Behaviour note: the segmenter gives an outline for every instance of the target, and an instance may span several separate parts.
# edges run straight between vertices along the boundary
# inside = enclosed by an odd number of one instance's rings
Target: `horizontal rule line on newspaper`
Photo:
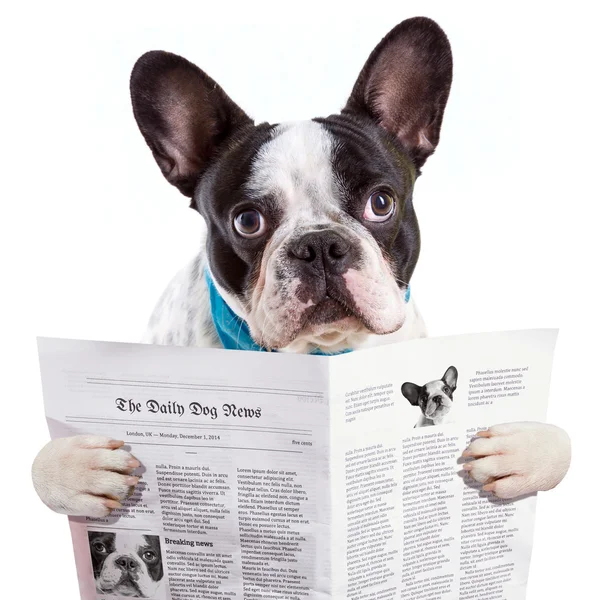
[[[199,445],[177,444],[165,444],[157,443],[139,442],[135,442],[136,445],[155,446],[183,447],[202,448],[214,448],[218,449],[241,450],[248,450],[269,452],[292,453],[301,454],[304,452],[300,450],[269,449],[271,448],[240,447],[230,446]]]
[[[322,397],[323,393],[304,390],[295,390],[279,388],[267,388],[235,386],[217,386],[189,383],[185,384],[173,383],[174,384],[167,383],[155,384],[154,382],[140,383],[129,383],[124,380],[114,380],[87,378],[87,383],[91,385],[103,385],[123,387],[137,387],[167,389],[176,389],[200,391],[246,393],[276,395],[289,395],[298,396],[300,395],[310,397],[317,396]]]

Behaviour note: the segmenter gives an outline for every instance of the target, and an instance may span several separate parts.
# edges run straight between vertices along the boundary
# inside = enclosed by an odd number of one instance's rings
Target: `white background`
[[[598,54],[594,19],[582,1],[526,8],[523,3],[441,2],[395,2],[388,5],[370,0],[359,5],[297,2],[244,6],[225,2],[203,3],[21,3],[3,9],[1,28],[0,156],[2,216],[0,221],[2,369],[1,534],[4,544],[2,596],[64,600],[78,597],[67,520],[48,511],[35,497],[29,478],[30,462],[48,437],[43,416],[35,341],[35,335],[138,341],[156,298],[169,277],[196,252],[199,216],[186,207],[186,200],[164,181],[136,127],[128,100],[128,77],[135,58],[148,49],[167,49],[184,55],[206,70],[255,120],[281,121],[327,115],[341,108],[368,53],[395,23],[419,13],[435,18],[448,33],[454,50],[455,76],[439,149],[426,165],[415,194],[424,248],[411,287],[432,335],[549,326],[561,327],[551,394],[550,421],[565,427],[573,437],[573,468],[559,489],[541,494],[528,599],[565,598],[596,594],[600,529],[597,515],[599,378],[598,259]]]

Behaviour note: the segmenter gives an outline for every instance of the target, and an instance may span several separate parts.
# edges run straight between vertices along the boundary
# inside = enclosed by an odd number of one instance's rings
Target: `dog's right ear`
[[[242,111],[212,79],[196,66],[182,57],[164,51],[151,51],[140,57],[133,68],[130,81],[130,89],[134,115],[140,129],[166,179],[180,190],[185,196],[192,197],[198,179],[218,150],[230,137],[243,127],[252,124],[252,120]]]
[[[408,399],[412,406],[418,406],[418,399],[421,391],[421,387],[413,383],[409,382],[406,382],[402,385],[401,390],[402,394]]]

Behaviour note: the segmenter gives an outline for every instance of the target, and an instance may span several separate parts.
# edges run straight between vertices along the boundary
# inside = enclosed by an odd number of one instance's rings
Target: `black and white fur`
[[[410,382],[405,382],[401,388],[402,394],[407,398],[411,405],[419,407],[421,414],[414,428],[442,424],[452,407],[453,401],[453,394],[456,390],[458,378],[458,371],[454,366],[450,366],[445,372],[441,379],[432,381],[421,386]]]
[[[164,573],[159,536],[151,535],[133,534],[126,532],[89,531],[88,536],[92,566],[97,592],[102,595],[138,598],[155,598],[159,592],[162,584]]]
[[[136,64],[130,81],[134,116],[165,178],[190,199],[191,207],[204,218],[198,233],[200,252],[170,283],[152,314],[145,340],[150,343],[219,347],[219,342],[211,318],[204,272],[208,269],[220,293],[234,311],[247,322],[255,342],[278,351],[307,352],[317,346],[331,352],[426,336],[425,326],[413,299],[403,300],[420,252],[420,237],[413,197],[414,185],[424,163],[437,146],[452,77],[452,58],[449,42],[439,26],[425,17],[400,22],[376,47],[362,69],[342,113],[308,121],[280,124],[255,124],[206,73],[182,57],[156,50],[143,55]],[[114,440],[85,436],[53,441],[39,453],[34,465],[34,484],[43,501],[55,510],[69,514],[104,515],[120,504],[132,484],[130,456]],[[471,474],[499,496],[508,497],[554,487],[565,475],[571,458],[567,433],[555,427],[536,423],[494,426],[467,449],[481,459],[472,462]],[[249,236],[248,220],[258,226]]]

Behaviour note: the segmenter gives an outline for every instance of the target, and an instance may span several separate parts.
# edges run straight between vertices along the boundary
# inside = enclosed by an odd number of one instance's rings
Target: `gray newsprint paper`
[[[141,480],[133,496],[107,518],[70,518],[82,600],[143,597],[159,600],[274,599],[423,600],[524,599],[532,545],[536,497],[532,495],[513,501],[497,499],[460,475],[461,453],[476,432],[497,423],[545,420],[556,330],[533,330],[415,340],[330,357],[40,338],[38,342],[46,414],[52,438],[92,433],[122,440],[141,463]],[[410,383],[420,386],[430,382],[442,390],[433,404],[413,405]]]

